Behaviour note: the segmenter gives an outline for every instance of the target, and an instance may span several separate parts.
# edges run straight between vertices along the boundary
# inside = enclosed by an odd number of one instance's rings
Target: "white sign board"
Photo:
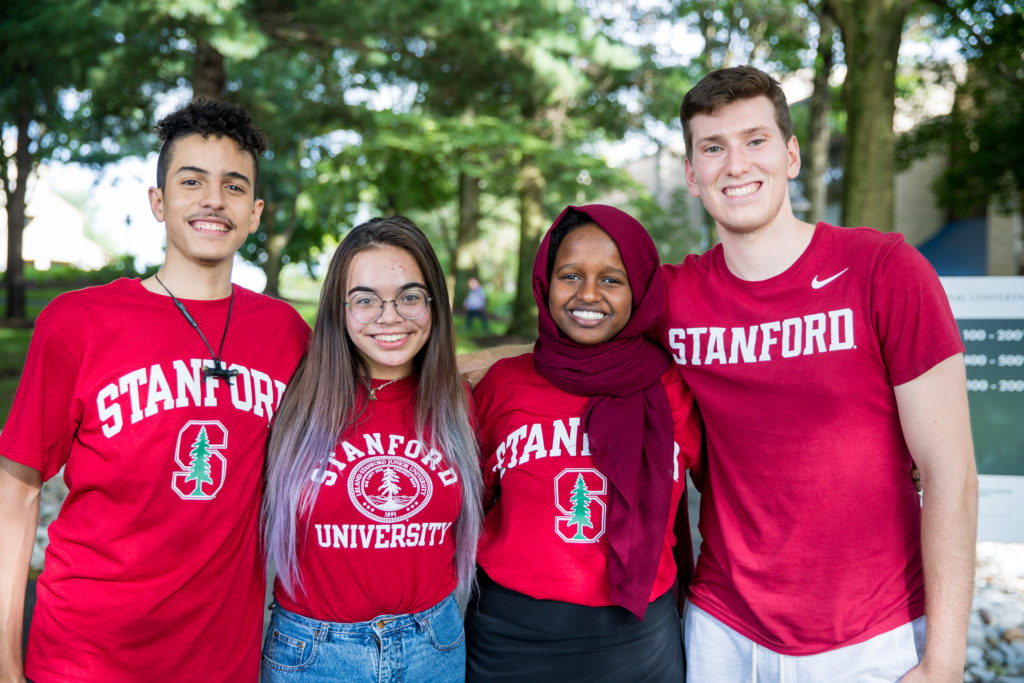
[[[943,283],[966,348],[965,357],[972,430],[980,484],[978,541],[1024,542],[1024,277],[942,277]]]

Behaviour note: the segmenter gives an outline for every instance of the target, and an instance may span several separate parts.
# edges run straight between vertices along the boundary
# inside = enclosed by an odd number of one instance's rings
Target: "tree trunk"
[[[1016,275],[1020,276],[1024,276],[1024,250],[1019,247],[1024,237],[1024,231],[1021,230],[1020,221],[1015,221],[1017,233],[1015,236],[1014,243],[1018,253],[1015,254],[1016,268]],[[1024,217],[1024,193],[1019,197],[1018,206],[1018,214]]]
[[[810,107],[809,137],[806,154],[807,162],[805,181],[805,191],[811,205],[808,220],[813,221],[824,220],[827,206],[827,185],[825,177],[829,163],[830,128],[829,121],[832,93],[828,82],[833,66],[833,32],[836,24],[824,7],[819,12],[819,40]]]
[[[864,225],[887,231],[892,231],[894,222],[895,136],[893,129],[896,67],[903,26],[910,0],[826,0],[826,6],[835,19],[842,36],[848,69],[843,93],[847,117],[847,130],[844,148],[843,203],[842,223],[847,226]]]
[[[196,42],[196,50],[192,80],[194,98],[205,97],[203,98],[218,100],[222,99],[226,84],[226,75],[223,56],[207,41],[199,37]]]
[[[297,224],[295,202],[292,201],[289,208],[289,216],[287,226],[282,232],[276,232],[276,211],[277,207],[275,203],[267,202],[263,214],[261,222],[267,236],[264,247],[268,259],[261,266],[267,279],[263,294],[280,298],[280,276],[283,265],[283,253],[288,243],[294,234]]]
[[[6,319],[12,321],[23,321],[27,318],[26,295],[23,254],[23,234],[26,222],[26,206],[27,186],[32,167],[32,156],[29,148],[30,144],[29,127],[32,120],[28,109],[20,109],[16,114],[17,134],[15,157],[16,176],[12,190],[7,197],[7,215],[8,243],[6,280],[7,300]]]
[[[537,314],[532,289],[532,274],[534,261],[544,228],[543,209],[543,198],[545,179],[533,155],[524,155],[519,169],[520,222],[521,226],[517,282],[511,322],[507,334],[531,339],[536,337]]]
[[[452,307],[458,309],[468,292],[467,282],[470,277],[479,277],[480,247],[479,243],[480,199],[481,192],[480,179],[465,172],[459,172],[459,218],[453,262],[454,281],[450,287],[453,292]]]

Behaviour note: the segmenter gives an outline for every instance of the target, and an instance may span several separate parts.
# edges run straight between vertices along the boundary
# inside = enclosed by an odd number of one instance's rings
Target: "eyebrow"
[[[553,273],[561,272],[563,270],[567,268],[575,267],[579,267],[577,263],[573,262],[574,263],[567,263],[553,270]],[[610,266],[603,266],[608,270],[614,273],[618,273],[623,275],[627,275],[627,273],[624,269],[620,269],[616,267]]]
[[[371,293],[380,296],[377,290],[373,288],[365,286],[358,285],[351,288],[348,293],[348,296],[361,292]],[[426,286],[417,282],[407,283],[399,287],[397,291],[400,293],[409,289],[416,288],[427,290]]]
[[[757,126],[745,129],[739,132],[740,137],[748,136],[757,133],[771,133],[771,127],[764,125]],[[718,142],[723,140],[728,136],[718,133],[699,138],[696,142],[698,145],[710,142]]]
[[[209,171],[200,167],[194,166],[182,166],[175,171],[175,175],[183,173],[196,173],[208,176],[210,175]],[[249,177],[242,173],[237,171],[227,171],[221,175],[223,177],[235,179],[243,182],[251,186],[252,182]]]

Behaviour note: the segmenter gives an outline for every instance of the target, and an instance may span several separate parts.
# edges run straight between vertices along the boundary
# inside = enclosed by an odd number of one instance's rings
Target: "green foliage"
[[[637,198],[628,206],[652,232],[664,258],[674,260],[698,248],[701,226],[686,225],[685,192],[660,206],[593,152],[602,141],[620,140],[626,131],[648,130],[655,138],[677,124],[681,96],[708,68],[752,62],[780,76],[813,63],[816,2],[751,0],[673,2],[657,5],[588,3],[565,0],[416,0],[351,3],[334,0],[63,0],[9,0],[0,29],[0,109],[6,130],[12,124],[12,103],[30,101],[34,111],[34,153],[38,159],[77,160],[97,166],[126,155],[153,151],[154,109],[169,93],[179,100],[197,76],[197,55],[204,44],[224,59],[224,97],[245,104],[268,133],[273,151],[261,165],[265,213],[258,234],[243,247],[243,256],[269,271],[293,263],[314,276],[337,241],[355,222],[371,214],[402,212],[413,217],[430,235],[447,267],[456,247],[460,172],[482,180],[480,232],[491,262],[477,264],[491,292],[506,291],[514,281],[516,245],[505,238],[519,230],[517,170],[525,154],[534,158],[544,181],[542,214],[551,219],[568,203],[583,203],[620,187]],[[982,187],[1010,187],[1022,162],[1011,142],[1020,122],[1019,62],[1021,1],[947,0],[941,12],[930,8],[912,29],[923,36],[956,37],[972,62],[970,107],[915,133],[900,150],[904,160],[931,144],[948,147],[958,126],[966,131],[942,197],[960,207],[978,201]],[[666,20],[704,39],[704,49],[696,60],[667,52],[653,41]],[[910,98],[927,81],[949,77],[949,70],[900,76],[899,93]],[[105,276],[133,275],[124,261]],[[846,114],[836,105],[832,117],[841,126]],[[799,109],[793,113],[799,131],[807,128]]]
[[[6,138],[7,128],[15,122],[18,112],[26,112],[35,124],[36,156],[43,157],[57,145],[52,131],[60,131],[67,108],[75,104],[62,98],[68,89],[80,85],[86,71],[95,64],[106,38],[93,3],[86,0],[6,0],[4,4],[4,18],[0,25],[0,114]]]
[[[958,86],[952,114],[932,120],[901,136],[897,147],[898,161],[904,169],[915,160],[931,154],[942,154],[949,159],[948,167],[936,182],[935,195],[940,205],[961,216],[974,215],[984,211],[993,195],[1006,209],[1018,209],[1024,182],[1024,148],[1017,142],[1024,120],[1024,2],[1009,3],[984,0],[969,3],[949,0],[949,11],[936,14],[932,30],[939,36],[954,36],[960,41],[962,52],[967,61],[967,78]]]
[[[814,55],[808,36],[816,25],[807,3],[803,0],[788,0],[781,2],[774,0],[700,0],[683,2],[674,0],[675,14],[700,33],[705,39],[703,59],[693,65],[703,70],[748,64],[753,64],[774,72],[788,73],[813,63]]]
[[[637,196],[624,208],[644,226],[654,241],[662,263],[680,263],[687,254],[700,252],[702,226],[694,224],[690,217],[688,191],[684,188],[679,188],[671,193],[666,204],[662,205],[653,198],[646,195]]]

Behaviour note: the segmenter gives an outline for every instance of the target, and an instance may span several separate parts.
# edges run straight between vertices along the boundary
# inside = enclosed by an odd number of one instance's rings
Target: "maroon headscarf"
[[[539,337],[532,357],[536,371],[557,387],[572,394],[590,397],[582,420],[596,465],[609,481],[608,506],[609,575],[612,600],[642,619],[649,601],[660,558],[671,503],[673,455],[673,424],[670,406],[660,379],[670,366],[670,358],[664,350],[643,335],[654,327],[661,316],[665,297],[655,245],[641,223],[616,208],[597,204],[565,209],[542,240],[534,265],[533,288],[539,315]],[[583,212],[616,242],[632,289],[632,314],[626,325],[613,339],[596,345],[584,345],[573,341],[557,327],[548,309],[549,275],[549,247],[551,235],[570,209]]]

